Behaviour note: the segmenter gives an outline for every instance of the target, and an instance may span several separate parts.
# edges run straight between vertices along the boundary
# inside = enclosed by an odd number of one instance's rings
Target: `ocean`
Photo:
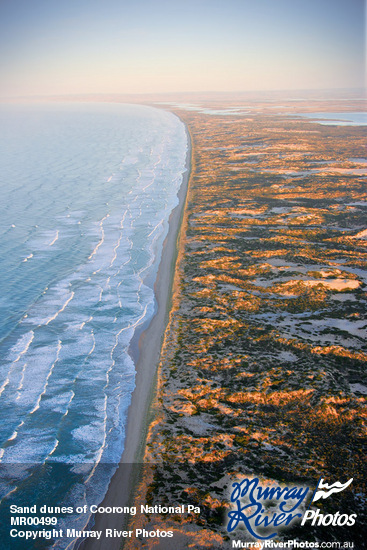
[[[171,211],[178,204],[177,194],[183,178],[188,144],[184,125],[175,115],[162,110],[143,106],[100,103],[51,103],[44,104],[0,106],[0,163],[1,171],[0,262],[0,410],[1,420],[0,461],[0,514],[4,517],[10,505],[99,503],[123,451],[126,419],[135,377],[135,363],[129,352],[129,346],[135,333],[148,323],[155,311],[154,285]],[[36,548],[72,548],[72,540],[49,541],[39,538]],[[81,517],[67,513],[59,525],[83,528]],[[24,548],[22,540],[13,539],[10,548]],[[6,520],[4,526],[6,534],[10,531]]]

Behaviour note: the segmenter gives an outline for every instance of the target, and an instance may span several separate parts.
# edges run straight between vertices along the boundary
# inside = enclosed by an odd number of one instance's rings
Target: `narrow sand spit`
[[[149,411],[154,391],[156,373],[159,360],[162,342],[167,323],[171,300],[174,271],[177,256],[179,233],[186,200],[191,163],[191,141],[189,133],[186,127],[188,146],[186,161],[186,168],[178,195],[179,203],[171,213],[169,221],[169,231],[164,243],[162,256],[155,285],[155,293],[157,304],[157,310],[155,315],[147,328],[139,337],[139,354],[136,368],[137,372],[135,381],[136,385],[129,410],[124,451],[118,468],[111,481],[106,495],[100,506],[105,507],[120,507],[129,506],[133,490],[140,472],[139,463],[141,463],[149,420]],[[75,546],[79,550],[119,550],[121,545],[121,539],[117,537],[106,538],[102,535],[101,540],[91,539],[86,539]],[[116,529],[121,531],[124,527],[124,521],[130,517],[123,514],[106,514],[96,514],[93,529],[97,530]]]

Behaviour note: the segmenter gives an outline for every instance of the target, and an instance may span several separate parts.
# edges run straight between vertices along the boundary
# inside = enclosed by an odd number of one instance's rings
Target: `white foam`
[[[33,258],[33,253],[29,254],[26,258],[23,259],[23,263],[28,261],[29,259]]]
[[[101,231],[101,238],[100,240],[88,258],[90,261],[102,245],[104,241],[104,237],[105,235],[103,226],[103,222],[109,217],[109,214],[108,214],[99,222],[99,226]]]
[[[57,230],[55,235],[51,242],[50,242],[48,246],[53,246],[58,239],[59,237],[59,230]]]
[[[23,335],[16,343],[11,349],[8,355],[8,359],[13,362],[19,361],[22,356],[26,354],[34,338],[34,332],[31,330]]]
[[[34,331],[29,331],[20,338],[17,342],[11,349],[8,355],[8,358],[11,363],[6,377],[3,383],[0,388],[0,397],[8,385],[10,384],[13,373],[16,371],[17,364],[22,357],[22,356],[26,354],[34,338]],[[25,364],[22,368],[22,373],[24,372]]]
[[[46,394],[48,384],[54,368],[59,358],[59,354],[62,346],[62,343],[59,339],[58,343],[56,355],[56,358],[51,367],[47,375],[45,383],[34,407],[30,412],[30,414],[32,414],[38,410],[39,408],[42,397]]]
[[[75,293],[76,292],[72,291],[69,297],[62,306],[54,315],[47,319],[48,320],[44,323],[46,326],[58,317],[65,309],[74,297]]]

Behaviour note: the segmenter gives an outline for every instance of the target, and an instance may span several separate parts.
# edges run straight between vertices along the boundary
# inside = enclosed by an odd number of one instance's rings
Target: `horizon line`
[[[42,94],[22,95],[6,96],[0,97],[0,102],[19,100],[35,100],[44,99],[67,98],[106,97],[140,97],[192,95],[225,95],[227,96],[245,94],[247,95],[262,94],[286,93],[290,94],[305,93],[326,93],[330,95],[334,94],[347,93],[351,94],[356,93],[361,94],[366,97],[357,98],[361,100],[367,99],[367,87],[340,87],[336,88],[290,88],[259,89],[249,90],[216,90],[194,91],[171,91],[149,92],[80,92],[64,93]]]

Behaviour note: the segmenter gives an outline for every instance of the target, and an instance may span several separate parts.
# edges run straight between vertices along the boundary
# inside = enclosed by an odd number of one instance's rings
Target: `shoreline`
[[[138,344],[139,352],[136,368],[135,388],[132,394],[127,419],[125,440],[123,453],[117,469],[112,477],[106,494],[99,506],[108,507],[120,507],[129,506],[138,478],[141,468],[142,460],[149,423],[150,409],[155,391],[157,371],[162,345],[171,307],[174,276],[176,263],[178,255],[178,245],[187,198],[189,181],[191,175],[192,155],[192,145],[190,133],[186,125],[177,114],[173,113],[184,125],[187,138],[187,148],[185,166],[185,170],[182,176],[182,182],[177,195],[179,202],[170,214],[168,232],[163,245],[161,258],[154,287],[156,303],[157,307],[153,317],[146,328],[137,335],[138,343],[133,338],[130,344],[131,349]],[[94,517],[93,530],[122,529],[127,520],[120,514],[106,514],[96,513]],[[87,539],[75,543],[74,550],[105,550],[106,539],[101,537],[101,540]],[[121,548],[122,541],[120,537],[108,539],[108,550],[117,550]]]

